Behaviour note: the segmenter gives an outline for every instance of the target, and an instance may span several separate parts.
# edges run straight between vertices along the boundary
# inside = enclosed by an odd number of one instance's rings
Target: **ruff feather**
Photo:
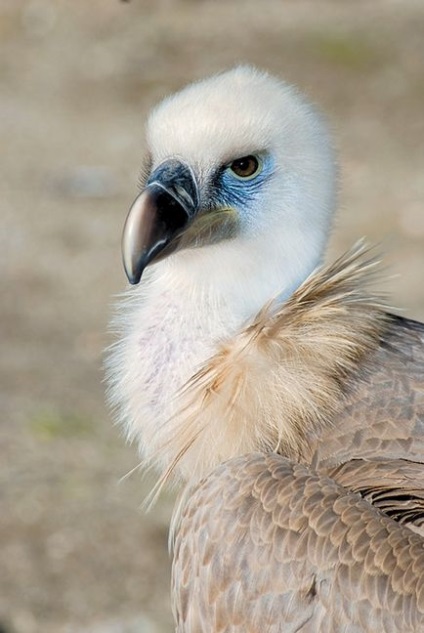
[[[152,494],[154,499],[165,483],[178,477],[190,483],[202,477],[224,460],[253,451],[274,451],[297,461],[306,460],[323,425],[330,425],[335,414],[342,408],[353,377],[357,378],[358,367],[364,367],[366,357],[376,350],[389,321],[382,298],[367,290],[376,277],[378,262],[363,243],[359,243],[332,264],[318,269],[308,277],[283,305],[277,299],[267,304],[251,323],[230,340],[222,343],[220,350],[191,378],[178,395],[181,404],[176,415],[168,422],[174,429],[172,441],[160,448],[172,456],[169,466],[162,475]]]

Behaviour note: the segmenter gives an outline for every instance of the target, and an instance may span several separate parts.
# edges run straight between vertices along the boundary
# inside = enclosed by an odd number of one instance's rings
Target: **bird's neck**
[[[288,298],[293,292],[320,263],[324,244],[317,243],[309,244],[300,235],[298,240],[293,240],[291,244],[282,245],[279,240],[275,245],[267,239],[228,241],[212,247],[185,251],[159,264],[153,274],[154,279],[152,285],[166,292],[170,296],[182,298],[180,306],[187,319],[197,320],[196,315],[208,314],[208,318],[204,319],[205,335],[207,330],[214,331],[217,324],[223,335],[231,335],[234,331],[256,316],[266,303],[278,297],[282,301]]]

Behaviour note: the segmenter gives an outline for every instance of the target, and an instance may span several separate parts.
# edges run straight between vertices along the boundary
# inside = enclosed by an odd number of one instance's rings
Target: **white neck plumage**
[[[232,334],[233,326],[239,327],[256,316],[267,302],[277,297],[284,301],[317,266],[321,261],[325,236],[313,240],[300,234],[296,235],[287,235],[285,240],[279,240],[275,235],[273,240],[269,236],[258,236],[253,240],[237,238],[209,247],[184,251],[152,267],[151,274],[155,284],[159,284],[171,296],[183,296],[183,309],[187,318],[195,317],[196,313],[203,310],[202,303],[206,301],[209,309],[215,303],[214,318],[228,324],[228,335]]]

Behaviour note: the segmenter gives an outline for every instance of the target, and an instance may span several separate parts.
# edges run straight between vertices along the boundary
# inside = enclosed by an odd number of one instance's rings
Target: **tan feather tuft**
[[[186,481],[200,478],[224,460],[253,451],[274,451],[296,460],[308,459],[316,437],[324,425],[330,425],[335,414],[343,407],[345,394],[362,361],[377,348],[388,321],[382,300],[368,291],[369,282],[374,280],[378,262],[360,242],[349,252],[330,265],[317,270],[301,285],[285,303],[272,301],[262,309],[252,323],[231,340],[222,344],[221,348],[185,386],[179,395],[181,404],[178,414],[169,422],[173,425],[172,452],[174,457],[154,493],[158,492],[164,483],[178,474]],[[170,454],[171,442],[165,448]]]

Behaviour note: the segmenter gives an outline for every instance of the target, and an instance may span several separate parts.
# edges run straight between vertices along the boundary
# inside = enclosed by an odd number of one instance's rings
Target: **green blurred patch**
[[[355,34],[343,35],[332,33],[320,33],[314,34],[311,38],[311,43],[315,53],[317,53],[327,61],[337,65],[356,70],[363,70],[368,67],[373,67],[382,61],[382,52],[373,46],[360,35],[355,36]]]
[[[92,435],[95,429],[93,420],[79,414],[49,410],[45,410],[39,412],[32,417],[29,422],[30,431],[37,437],[46,440],[53,440],[59,438],[71,438]]]

